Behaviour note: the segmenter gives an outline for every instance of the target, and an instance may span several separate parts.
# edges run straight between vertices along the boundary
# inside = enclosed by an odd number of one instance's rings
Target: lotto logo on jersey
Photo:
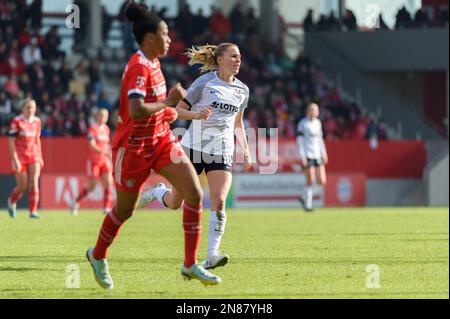
[[[219,102],[217,102],[216,101],[211,104],[212,107],[221,111],[232,113],[237,113],[239,112],[239,108],[233,105]]]

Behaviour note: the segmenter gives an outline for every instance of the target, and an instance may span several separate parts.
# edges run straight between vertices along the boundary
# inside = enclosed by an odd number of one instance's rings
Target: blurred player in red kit
[[[76,216],[80,205],[80,201],[87,197],[89,193],[93,191],[96,185],[98,179],[100,179],[104,187],[104,197],[103,208],[106,215],[112,208],[112,168],[110,146],[110,128],[106,125],[109,115],[107,109],[99,109],[95,115],[96,123],[90,126],[87,136],[88,136],[90,153],[86,165],[88,179],[88,183],[87,187],[83,188],[77,198],[72,204],[71,211],[72,215]]]
[[[40,173],[44,163],[43,163],[40,138],[41,132],[41,120],[35,115],[37,106],[33,99],[26,99],[22,105],[22,114],[14,118],[10,124],[9,133],[9,151],[12,161],[12,169],[16,179],[17,185],[12,191],[7,201],[8,210],[9,214],[12,218],[16,218],[16,204],[28,187],[29,218],[39,219],[40,217],[37,211],[39,199],[39,181]]]
[[[186,91],[178,84],[171,88],[166,97],[166,83],[160,65],[159,57],[167,54],[171,43],[167,24],[160,18],[149,11],[147,5],[130,2],[126,10],[126,16],[133,24],[133,32],[140,49],[130,59],[123,73],[118,121],[115,135],[112,142],[113,158],[113,173],[117,197],[117,204],[105,217],[95,246],[88,249],[86,255],[93,269],[96,281],[102,288],[113,289],[113,283],[109,270],[107,258],[107,250],[117,236],[123,223],[132,216],[139,201],[143,185],[152,170],[166,178],[182,195],[185,201],[183,207],[184,250],[185,256],[180,272],[185,279],[197,279],[206,285],[214,285],[219,283],[221,279],[203,268],[196,260],[201,236],[202,199],[203,195],[199,179],[193,166],[170,129],[170,124],[178,117],[174,107],[185,97]]]

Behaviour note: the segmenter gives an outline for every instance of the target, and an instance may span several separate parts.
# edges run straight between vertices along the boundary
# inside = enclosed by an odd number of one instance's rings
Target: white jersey
[[[297,142],[301,158],[314,159],[321,159],[326,154],[326,150],[325,145],[323,139],[323,134],[322,127],[321,123],[319,119],[310,119],[306,117],[299,122],[297,130],[298,134]]]
[[[212,114],[208,120],[193,120],[190,125],[188,130],[184,135],[181,141],[182,145],[191,149],[213,155],[218,155],[233,156],[234,150],[234,126],[236,115],[247,107],[249,96],[249,90],[247,86],[235,77],[234,82],[225,82],[218,77],[217,72],[209,72],[197,78],[189,88],[184,101],[190,106],[192,111],[198,112],[207,107],[212,107]]]

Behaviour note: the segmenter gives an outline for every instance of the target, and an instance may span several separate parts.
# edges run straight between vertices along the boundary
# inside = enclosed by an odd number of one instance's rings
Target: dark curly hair
[[[130,1],[127,6],[125,13],[126,16],[129,21],[133,22],[133,33],[137,42],[141,44],[144,37],[148,32],[154,33],[158,30],[159,25],[163,20],[159,17],[151,12],[145,4],[139,4],[133,1]]]

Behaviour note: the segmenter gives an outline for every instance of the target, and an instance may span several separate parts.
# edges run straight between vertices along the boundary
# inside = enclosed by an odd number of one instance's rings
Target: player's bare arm
[[[98,146],[96,143],[95,139],[91,139],[90,141],[89,139],[89,147],[92,151],[108,155],[110,151],[109,150],[105,152],[99,147]]]
[[[12,159],[13,167],[14,165],[14,170],[19,171],[21,170],[21,164],[18,157],[17,152],[15,145],[15,137],[9,137],[8,142],[8,148]]]
[[[244,158],[244,168],[248,170],[251,166],[251,156],[245,132],[245,128],[243,120],[243,112],[239,112],[236,116],[235,121],[235,132],[237,139],[238,142],[241,146],[243,150]]]
[[[178,118],[184,120],[208,120],[212,113],[211,107],[209,107],[205,108],[198,112],[193,111],[189,111],[189,106],[183,101],[181,101],[177,104],[176,109],[178,113]]]
[[[170,89],[167,97],[164,101],[151,103],[145,103],[144,98],[130,98],[129,109],[130,117],[134,120],[147,117],[169,106],[171,107],[175,107],[179,101],[185,97],[186,93],[183,87],[179,83]]]

